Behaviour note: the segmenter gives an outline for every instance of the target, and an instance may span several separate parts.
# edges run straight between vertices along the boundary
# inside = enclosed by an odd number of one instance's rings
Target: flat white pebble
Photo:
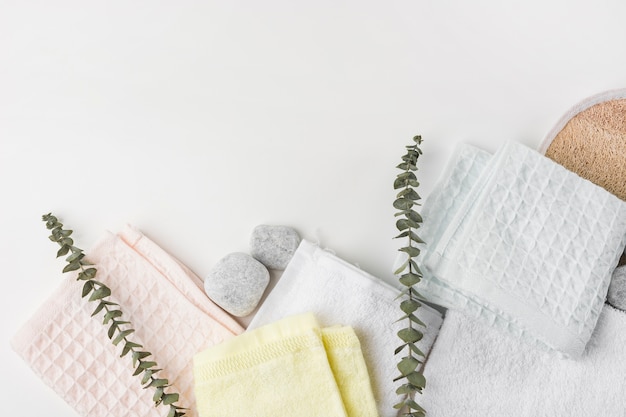
[[[253,229],[250,241],[250,251],[252,256],[270,269],[280,270],[284,270],[293,256],[301,241],[299,234],[293,228],[286,226],[259,225]]]
[[[204,289],[209,298],[229,313],[238,317],[244,317],[250,314],[258,305],[269,282],[270,276],[266,267],[249,255],[241,252],[235,252],[227,255],[218,262],[209,273],[204,282]]]

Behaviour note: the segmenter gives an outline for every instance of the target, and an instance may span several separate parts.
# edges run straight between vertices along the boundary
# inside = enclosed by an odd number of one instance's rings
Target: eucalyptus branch
[[[104,284],[96,280],[97,270],[93,265],[86,261],[83,250],[75,246],[71,235],[74,231],[65,229],[62,224],[53,214],[47,214],[41,217],[46,224],[47,229],[51,231],[50,240],[59,244],[60,248],[57,253],[57,257],[66,256],[67,265],[63,268],[63,272],[78,271],[77,280],[84,281],[82,292],[82,298],[89,296],[89,301],[97,304],[92,317],[104,311],[103,325],[108,326],[107,336],[114,345],[123,345],[120,357],[131,355],[135,370],[133,376],[141,376],[141,383],[144,389],[154,388],[153,400],[156,406],[162,405],[169,406],[167,417],[184,417],[186,408],[176,405],[180,394],[166,391],[171,386],[167,378],[159,378],[155,375],[162,369],[157,368],[157,362],[148,359],[152,354],[147,351],[143,350],[143,346],[130,340],[129,336],[135,332],[129,321],[123,320],[123,314],[118,304],[110,300],[111,290]]]
[[[419,369],[425,359],[425,355],[416,345],[423,337],[423,332],[419,329],[426,327],[425,323],[418,319],[415,312],[422,305],[419,301],[421,295],[413,288],[422,279],[422,273],[415,259],[421,253],[417,245],[425,243],[416,233],[422,222],[422,217],[414,208],[421,198],[415,190],[419,185],[415,174],[418,159],[422,152],[419,146],[422,142],[421,136],[416,136],[412,139],[415,143],[406,147],[407,151],[398,167],[402,172],[396,176],[394,183],[394,189],[399,190],[393,205],[398,210],[394,215],[398,218],[396,226],[400,233],[396,238],[406,239],[407,245],[398,250],[406,255],[404,263],[395,271],[395,275],[400,275],[399,282],[405,287],[400,296],[401,301],[400,308],[404,314],[398,321],[406,320],[407,326],[398,332],[398,337],[402,340],[402,344],[394,351],[396,355],[402,353],[402,357],[396,365],[401,374],[393,381],[402,381],[402,385],[397,388],[396,393],[401,396],[401,401],[393,407],[406,411],[402,414],[406,417],[425,417],[426,412],[415,400],[416,394],[421,393],[426,384],[425,377]]]

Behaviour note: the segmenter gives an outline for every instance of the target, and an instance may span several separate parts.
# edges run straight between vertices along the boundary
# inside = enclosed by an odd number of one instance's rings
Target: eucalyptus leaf
[[[413,372],[406,376],[408,381],[413,385],[421,389],[425,388],[426,382],[426,381],[423,375],[419,372]]]
[[[420,282],[421,280],[421,276],[410,272],[407,273],[402,275],[399,279],[400,283],[408,287],[410,287]]]
[[[395,355],[396,355],[402,351],[407,345],[408,344],[404,344],[400,346],[395,349],[394,354]]]
[[[104,302],[100,302],[96,308],[91,315],[91,316],[95,316],[96,315],[101,311],[103,310],[106,305]]]
[[[412,352],[420,356],[425,357],[427,356],[414,344],[412,343],[408,345],[410,346],[409,347]]]
[[[164,393],[164,389],[161,387],[155,389],[155,392],[153,396],[153,401],[156,403],[160,403],[161,401],[161,399]]]
[[[406,253],[411,257],[415,257],[419,256],[420,252],[421,252],[418,248],[410,246],[406,247],[404,247],[400,249],[399,250]]]
[[[397,176],[397,178],[402,179],[412,180],[416,180],[417,178],[414,172],[408,171],[404,171],[406,172],[399,173]]]
[[[116,330],[118,330],[118,326],[117,323],[113,322],[110,326],[107,333],[109,339],[112,339],[114,335]]]
[[[179,400],[179,394],[175,393],[167,393],[162,396],[162,400],[164,405],[169,405]]]
[[[140,363],[139,367],[143,369],[148,369],[153,367],[157,365],[157,363],[153,361],[145,361]]]
[[[112,340],[113,345],[116,345],[129,335],[135,331],[132,329],[127,329],[129,330],[124,330],[118,333],[118,334],[115,339]]]
[[[82,296],[83,298],[89,294],[94,288],[94,286],[92,282],[90,281],[86,281],[83,286],[82,292]]]
[[[111,319],[116,318],[122,316],[122,312],[119,310],[113,310],[108,312],[104,315],[103,324],[108,324],[108,323]]]
[[[416,387],[410,384],[411,383],[407,383],[402,385],[396,389],[396,394],[401,395],[405,394],[409,394],[414,391]]]
[[[398,330],[398,335],[404,342],[409,343],[414,343],[422,339],[423,337],[423,333],[415,329],[411,328],[406,328],[399,331]]]
[[[78,262],[73,262],[68,264],[63,268],[62,272],[64,273],[80,269],[80,263]]]
[[[71,263],[76,262],[83,258],[85,256],[83,253],[79,252],[74,252],[66,258],[66,261]]]
[[[410,314],[416,311],[421,305],[420,303],[414,300],[409,299],[405,300],[404,300],[400,303],[400,307],[403,312],[407,314]]]
[[[393,202],[393,207],[400,210],[407,210],[411,208],[412,207],[414,203],[412,200],[402,197],[397,199]]]
[[[142,378],[141,383],[144,384],[148,383],[152,378],[153,371],[148,369],[149,370],[145,370]],[[136,369],[142,370],[142,368],[138,368]]]
[[[168,385],[169,383],[168,379],[152,379],[152,380],[148,386],[145,388],[150,387],[164,387]]]
[[[89,301],[93,301],[101,299],[107,297],[111,295],[111,291],[108,287],[104,286],[101,286],[101,287],[95,290],[91,295],[89,299]]]
[[[58,250],[56,257],[57,255],[57,258],[66,255],[68,252],[69,254],[69,246],[65,245]]]
[[[93,278],[96,276],[97,270],[94,268],[88,268],[83,271],[83,273],[89,278]]]
[[[420,363],[419,361],[411,356],[407,356],[402,359],[397,365],[398,370],[400,371],[403,376],[406,376],[415,371],[415,370]]]

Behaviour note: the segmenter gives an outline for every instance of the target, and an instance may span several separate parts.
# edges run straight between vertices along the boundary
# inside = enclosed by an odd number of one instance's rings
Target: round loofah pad
[[[572,171],[598,185],[626,201],[626,89],[610,91],[588,98],[577,105],[568,112],[545,138],[539,150],[548,157]]]

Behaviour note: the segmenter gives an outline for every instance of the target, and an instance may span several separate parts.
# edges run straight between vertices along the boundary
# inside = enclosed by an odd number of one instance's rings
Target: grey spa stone
[[[286,226],[260,225],[254,228],[250,241],[250,247],[251,255],[270,269],[279,270],[284,270],[293,256],[301,241],[299,234],[293,228]]]
[[[270,279],[269,272],[265,266],[248,254],[236,252],[227,255],[218,262],[209,273],[204,282],[204,289],[209,298],[229,313],[238,317],[244,317],[250,314],[259,303]]]
[[[614,307],[618,309],[626,311],[626,265],[617,268],[614,272],[612,276],[607,296],[607,302]]]

